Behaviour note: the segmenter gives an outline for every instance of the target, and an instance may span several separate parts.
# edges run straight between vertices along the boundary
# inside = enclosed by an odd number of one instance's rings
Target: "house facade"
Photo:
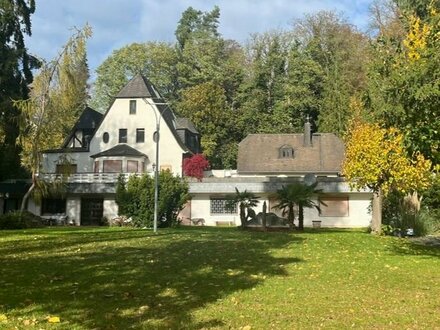
[[[302,182],[309,184],[317,183],[317,188],[323,192],[315,197],[316,204],[320,206],[321,211],[314,209],[306,209],[304,213],[304,226],[312,226],[316,220],[324,227],[369,227],[371,220],[371,215],[369,211],[372,195],[370,190],[353,191],[340,175],[342,162],[344,158],[344,143],[333,133],[322,133],[312,134],[310,125],[307,121],[302,134],[250,134],[239,145],[237,170],[231,171],[209,171],[202,182],[191,182],[190,189],[192,199],[188,205],[183,217],[198,220],[193,222],[203,223],[207,225],[216,225],[221,224],[240,225],[240,219],[237,209],[231,210],[226,207],[226,196],[235,194],[237,188],[241,192],[245,190],[253,193],[259,197],[260,203],[255,209],[256,213],[262,212],[264,201],[268,211],[280,217],[285,217],[280,210],[273,207],[279,203],[272,197],[276,191],[286,185],[293,182]]]
[[[42,169],[39,176],[46,180],[53,180],[67,173],[67,192],[65,198],[46,199],[34,212],[44,217],[66,216],[70,223],[78,225],[98,225],[103,217],[111,219],[118,215],[118,207],[115,201],[116,184],[118,176],[122,173],[126,176],[153,173],[156,165],[161,170],[169,170],[175,175],[182,176],[182,164],[184,157],[200,152],[200,137],[193,125],[188,119],[176,117],[173,112],[162,99],[151,83],[143,76],[137,75],[117,94],[111,106],[104,115],[89,108],[84,111],[60,149],[44,151]],[[156,164],[156,140],[159,140],[158,164]]]
[[[193,124],[187,118],[177,118],[145,76],[137,75],[122,88],[105,114],[86,108],[59,149],[44,151],[40,177],[50,182],[64,176],[67,180],[67,191],[64,197],[47,198],[39,205],[29,201],[28,210],[40,216],[77,225],[98,225],[103,218],[111,219],[118,216],[118,206],[115,201],[117,177],[122,173],[127,177],[144,173],[152,175],[156,166],[161,170],[169,170],[175,175],[182,176],[182,164],[184,158],[200,151],[200,136]],[[180,215],[184,224],[201,224],[214,226],[222,224],[239,225],[240,220],[237,208],[231,210],[226,207],[226,197],[238,191],[250,191],[259,197],[260,203],[255,209],[256,213],[261,212],[265,201],[268,211],[282,217],[282,212],[272,207],[278,203],[272,196],[276,191],[291,182],[300,181],[309,184],[316,182],[323,193],[316,196],[315,202],[321,206],[321,213],[314,209],[305,209],[305,226],[312,226],[312,221],[320,221],[323,227],[366,227],[370,225],[371,217],[369,210],[372,193],[368,191],[352,191],[340,173],[344,155],[344,144],[336,135],[329,133],[312,134],[310,125],[307,121],[302,134],[250,134],[239,144],[236,170],[217,170],[207,171],[202,181],[189,180],[190,200]],[[19,191],[7,193],[8,185],[0,185],[0,214],[19,205]],[[20,190],[25,191],[25,184],[21,183]],[[155,156],[158,149],[158,165]]]

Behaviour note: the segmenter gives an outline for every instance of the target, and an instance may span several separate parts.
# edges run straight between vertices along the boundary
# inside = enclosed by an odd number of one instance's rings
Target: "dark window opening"
[[[42,204],[42,214],[52,214],[65,213],[66,211],[66,200],[64,199],[43,199]]]
[[[279,158],[293,158],[294,156],[294,151],[292,147],[290,146],[282,146],[279,150]]]
[[[132,115],[136,114],[136,100],[130,100],[129,107],[129,114]]]
[[[56,174],[60,174],[69,175],[75,173],[77,173],[77,164],[57,164],[56,167]]]
[[[143,143],[145,139],[145,129],[143,128],[140,128],[136,129],[136,142],[139,143]]]
[[[119,129],[119,143],[127,143],[127,129]]]
[[[103,141],[104,143],[108,143],[109,139],[109,134],[110,133],[107,132],[103,133]]]

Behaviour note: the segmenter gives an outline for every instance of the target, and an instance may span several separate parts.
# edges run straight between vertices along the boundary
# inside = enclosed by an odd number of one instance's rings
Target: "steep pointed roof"
[[[138,74],[132,78],[122,89],[116,96],[116,98],[160,98],[160,95],[155,89],[149,80],[141,75],[142,74]]]

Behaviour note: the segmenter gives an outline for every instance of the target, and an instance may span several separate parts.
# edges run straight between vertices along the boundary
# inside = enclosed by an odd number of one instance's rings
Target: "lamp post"
[[[158,181],[159,177],[159,153],[160,147],[159,149],[160,135],[160,123],[162,116],[163,112],[169,108],[165,108],[162,113],[160,111],[157,105],[168,105],[164,102],[158,103],[154,102],[150,102],[144,98],[144,102],[149,105],[153,106],[153,112],[155,116],[156,126],[156,130],[153,135],[153,139],[156,143],[156,147],[155,164],[153,164],[154,178],[155,189],[154,190],[154,211],[153,228],[153,232],[157,234],[158,212],[158,191],[159,185]]]

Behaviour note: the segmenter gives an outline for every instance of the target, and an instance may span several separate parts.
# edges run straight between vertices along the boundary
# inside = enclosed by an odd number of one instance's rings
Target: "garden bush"
[[[18,229],[35,228],[44,226],[44,222],[42,218],[35,215],[27,211],[19,212],[21,211],[15,211],[4,214],[0,216],[0,229]]]

